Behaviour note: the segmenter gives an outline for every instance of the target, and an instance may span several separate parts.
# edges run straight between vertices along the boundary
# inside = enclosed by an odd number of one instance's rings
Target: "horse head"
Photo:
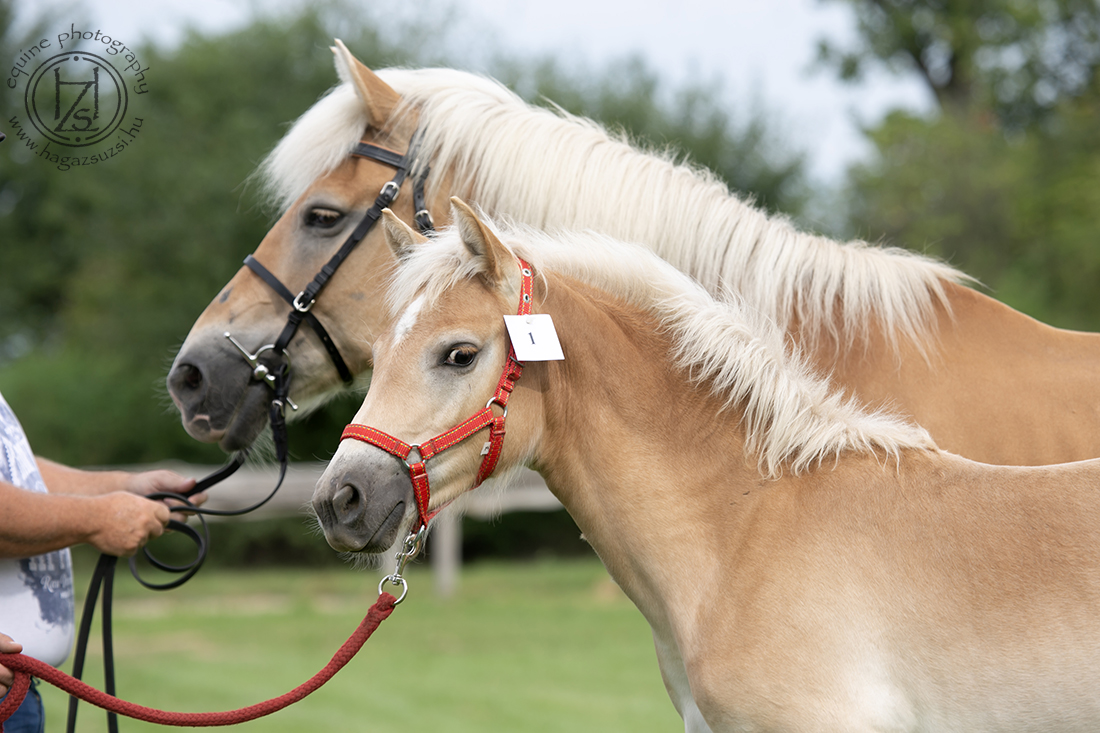
[[[323,340],[311,327],[296,330],[280,354],[279,340],[292,307],[258,273],[257,264],[290,294],[300,293],[351,237],[372,209],[379,216],[378,196],[394,181],[399,193],[388,207],[411,223],[432,209],[422,200],[422,180],[414,172],[427,169],[407,154],[418,123],[416,111],[401,108],[401,97],[336,41],[336,69],[344,83],[304,115],[270,156],[266,165],[279,171],[282,197],[291,201],[253,255],[253,267],[242,267],[196,321],[173,363],[166,383],[188,433],[198,440],[218,443],[228,452],[248,447],[265,425],[271,377],[289,361],[292,367],[290,389],[293,400],[307,406],[318,405],[345,383],[371,369],[371,341],[388,324],[382,294],[394,261],[378,226],[370,229],[324,285],[324,293],[308,306],[310,320],[321,322],[339,356],[330,357]],[[344,139],[338,158],[324,161],[311,147],[311,139]],[[345,114],[334,116],[325,103],[335,96],[352,94],[358,97],[357,114],[348,116],[346,103],[337,105]],[[402,163],[406,166],[398,183],[395,168]],[[342,359],[346,370],[334,365]],[[436,217],[446,219],[445,208]]]
[[[453,198],[455,227],[440,236],[461,239],[451,250],[460,261],[440,265],[463,275],[459,278],[424,275],[434,264],[416,256],[418,236],[394,215],[385,214],[384,235],[399,263],[392,299],[397,310],[393,324],[374,343],[375,364],[370,390],[350,429],[360,428],[380,438],[343,441],[318,484],[312,501],[330,546],[341,551],[380,552],[386,550],[413,521],[426,519],[484,478],[485,453],[491,454],[489,422],[497,420],[502,434],[508,395],[499,396],[510,365],[515,363],[502,315],[516,313],[524,278],[514,256],[464,203]],[[522,416],[509,418],[504,455],[496,468],[503,471],[519,463],[531,430]],[[427,474],[423,481],[431,492],[421,495],[409,473],[418,461]],[[467,426],[464,436],[473,440],[455,438]]]

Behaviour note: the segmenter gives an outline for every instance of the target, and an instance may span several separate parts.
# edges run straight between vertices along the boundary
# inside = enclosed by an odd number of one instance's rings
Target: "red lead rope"
[[[509,343],[509,353],[495,392],[485,407],[463,422],[419,445],[411,445],[376,428],[360,424],[348,424],[342,433],[341,440],[353,439],[373,445],[403,460],[408,467],[417,503],[420,526],[424,528],[436,513],[429,510],[430,490],[425,464],[428,459],[470,437],[488,426],[490,432],[476,479],[471,489],[478,486],[491,475],[501,454],[505,432],[504,428],[509,396],[522,373],[523,365],[516,357],[514,349]],[[522,280],[518,315],[530,315],[533,289],[533,278],[531,266],[520,258]],[[504,414],[495,417],[491,408],[494,403],[504,409]],[[408,458],[414,448],[420,457],[413,463],[409,463]]]
[[[391,614],[395,606],[395,597],[383,592],[353,634],[336,653],[327,665],[309,680],[282,696],[241,709],[221,712],[193,713],[169,712],[134,704],[106,694],[45,663],[22,654],[0,654],[0,664],[15,672],[15,680],[6,698],[0,704],[0,733],[3,733],[3,724],[21,704],[29,688],[31,674],[105,710],[136,719],[158,724],[182,727],[208,727],[233,725],[253,720],[278,711],[304,698],[321,687],[352,659],[382,621]]]

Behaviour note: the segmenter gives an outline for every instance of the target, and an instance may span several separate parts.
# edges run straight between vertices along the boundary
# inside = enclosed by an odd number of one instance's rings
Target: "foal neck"
[[[733,521],[727,491],[730,482],[756,484],[763,481],[754,462],[745,459],[739,409],[723,407],[705,388],[694,388],[672,361],[672,343],[653,315],[626,306],[595,289],[568,278],[553,277],[542,309],[552,315],[567,358],[561,362],[528,363],[532,383],[540,384],[543,431],[533,463],[573,517],[618,583],[653,622],[661,586],[685,569],[707,563],[697,556],[709,525]]]

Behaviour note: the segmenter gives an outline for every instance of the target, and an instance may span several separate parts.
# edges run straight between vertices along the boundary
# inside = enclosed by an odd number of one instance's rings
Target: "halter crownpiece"
[[[409,535],[416,535],[440,511],[430,512],[430,488],[425,464],[432,457],[474,435],[485,428],[489,427],[489,438],[482,451],[483,458],[471,490],[479,485],[492,474],[501,454],[505,432],[508,399],[522,373],[523,365],[516,357],[514,348],[509,341],[508,355],[495,391],[485,407],[458,425],[418,445],[407,443],[376,428],[359,424],[349,424],[342,433],[341,440],[353,439],[373,445],[401,459],[408,468],[417,504],[419,524]],[[532,267],[526,262],[517,258],[522,278],[518,316],[530,315],[533,287]],[[502,409],[502,414],[495,415],[492,408],[495,403]],[[410,464],[409,457],[415,449],[417,456]]]

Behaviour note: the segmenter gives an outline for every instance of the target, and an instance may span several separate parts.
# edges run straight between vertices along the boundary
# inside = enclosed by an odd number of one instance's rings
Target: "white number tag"
[[[564,356],[551,316],[547,314],[534,314],[525,316],[517,315],[503,315],[518,361],[538,361],[563,360]]]

